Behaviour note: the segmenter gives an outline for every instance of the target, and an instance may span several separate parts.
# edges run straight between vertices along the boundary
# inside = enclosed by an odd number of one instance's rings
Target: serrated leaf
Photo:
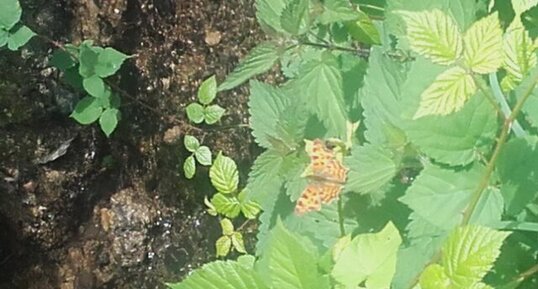
[[[522,109],[525,114],[526,119],[533,127],[538,128],[538,88],[537,84],[538,78],[538,66],[535,66],[530,72],[515,89],[515,95],[519,98],[523,97],[527,92],[531,91],[532,93],[528,98],[524,104]]]
[[[480,281],[493,266],[494,262],[500,253],[500,248],[504,240],[510,233],[508,232],[499,232],[486,227],[474,226],[468,226],[457,228],[451,235],[443,247],[442,263],[446,273],[450,280],[458,288],[470,288]]]
[[[342,75],[338,68],[337,60],[329,51],[323,55],[321,60],[317,61],[311,61],[305,64],[301,71],[301,75],[295,84],[295,89],[299,92],[309,111],[317,116],[322,121],[329,132],[329,136],[344,139],[346,134],[347,114],[344,103]]]
[[[256,8],[256,16],[263,29],[264,27],[267,33],[269,29],[278,32],[285,33],[285,30],[282,29],[280,21],[282,13],[286,6],[289,0],[256,0],[255,6]]]
[[[538,4],[538,1],[536,0],[512,0],[511,3],[515,13],[516,14],[516,18],[523,13]]]
[[[451,288],[451,283],[449,278],[446,274],[443,267],[438,264],[433,264],[428,266],[420,276],[420,283],[421,289],[426,289],[447,288]]]
[[[98,76],[97,75],[93,75],[93,76],[86,78],[83,79],[83,86],[86,92],[92,96],[97,98],[101,98],[106,97],[107,90],[106,90],[104,81]]]
[[[213,75],[202,82],[202,83],[198,89],[197,95],[198,99],[202,104],[207,105],[211,103],[214,99],[216,97],[217,91],[217,83],[215,75]]]
[[[188,119],[193,122],[198,124],[204,121],[204,107],[198,103],[191,103],[186,107],[186,111]]]
[[[503,62],[503,34],[498,17],[498,13],[496,12],[475,22],[465,33],[464,38],[464,58],[466,66],[474,72],[481,74],[492,73],[497,71]]]
[[[445,65],[449,65],[455,62],[462,54],[463,46],[461,34],[455,21],[449,16],[440,10],[434,9],[435,10],[422,12],[414,12],[402,11],[401,14],[406,23],[407,29],[407,36],[411,48],[418,53],[426,57],[435,63]]]
[[[497,129],[497,116],[495,110],[483,94],[478,94],[465,104],[461,110],[448,116],[427,116],[410,123],[406,128],[407,135],[412,142],[418,146],[420,150],[432,158],[439,162],[454,166],[459,165],[466,165],[480,157],[480,149],[488,151],[494,140]]]
[[[288,2],[285,8],[282,12],[281,20],[281,27],[288,32],[293,35],[301,35],[307,32],[308,28],[309,20],[309,0],[293,0]]]
[[[309,240],[287,230],[281,222],[277,222],[276,226],[271,232],[271,237],[270,242],[265,253],[261,258],[262,268],[266,268],[264,271],[271,283],[271,288],[323,289],[329,289],[328,285],[320,280],[321,278],[317,271],[317,263],[318,259],[317,252]]]
[[[255,219],[261,210],[260,206],[256,203],[252,201],[246,201],[242,203],[241,204],[241,211],[245,217],[245,218],[250,219]]]
[[[89,96],[80,100],[77,104],[74,110],[70,116],[74,119],[81,124],[87,125],[92,123],[98,120],[101,115],[103,110],[99,103],[98,99]]]
[[[264,42],[253,48],[249,53],[239,64],[230,75],[226,78],[224,82],[219,85],[218,90],[222,91],[231,89],[241,84],[254,76],[265,72],[272,68],[274,64],[278,59],[280,54],[277,45],[269,42]]]
[[[335,262],[331,275],[337,282],[345,286],[345,288],[355,288],[360,284],[364,282],[365,288],[389,288],[396,269],[396,256],[402,240],[396,228],[390,221],[379,233],[357,235],[341,253]]]
[[[50,64],[51,65],[63,71],[64,71],[75,66],[76,65],[76,61],[74,60],[72,55],[68,52],[64,50],[60,49],[56,49],[52,55],[49,62]]]
[[[230,237],[231,236],[222,236],[215,242],[217,258],[218,257],[223,257],[227,256],[230,251],[232,245],[232,241]]]
[[[190,152],[194,153],[200,146],[200,144],[197,138],[193,136],[189,135],[186,135],[184,138],[184,145],[186,149]]]
[[[504,40],[503,44],[504,50],[504,62],[503,66],[508,73],[503,83],[506,88],[513,89],[524,78],[537,63],[536,48],[528,33],[525,29],[519,17],[516,17],[508,29],[504,36]]]
[[[361,11],[357,11],[358,15],[358,20],[346,22],[345,26],[352,38],[353,38],[361,43],[373,45],[377,45],[381,44],[380,34],[373,22],[366,13]]]
[[[196,150],[195,154],[196,160],[201,164],[205,166],[210,166],[212,163],[212,156],[209,147],[205,146],[201,146]]]
[[[183,165],[184,176],[188,179],[192,179],[194,177],[196,170],[196,165],[195,160],[193,155],[192,155],[186,158]]]
[[[247,252],[245,248],[242,234],[238,232],[234,232],[231,236],[231,239],[233,247],[237,252],[246,254]]]
[[[429,115],[447,115],[461,109],[465,103],[477,90],[476,85],[471,75],[466,72],[462,67],[453,67],[440,74],[430,86],[422,93],[420,105],[414,116],[414,119]]]
[[[210,169],[209,175],[211,180],[212,185],[220,192],[226,194],[232,193],[236,191],[238,187],[239,177],[236,163],[230,158],[219,153]]]
[[[377,146],[367,144],[363,146],[354,146],[351,152],[351,156],[347,157],[344,162],[346,167],[350,169],[344,190],[347,191],[352,191],[365,194],[375,192],[391,181],[396,174],[396,165],[392,159],[392,155],[390,151]]]
[[[216,193],[211,200],[211,203],[214,205],[217,212],[229,218],[234,218],[238,216],[241,210],[241,206],[239,200],[234,196],[230,196],[219,193]]]
[[[183,281],[175,284],[166,284],[172,289],[269,289],[262,281],[261,277],[253,269],[238,262],[232,261],[216,261],[206,264],[201,268],[196,270]]]
[[[222,230],[223,235],[228,236],[232,235],[234,232],[234,227],[232,222],[228,219],[225,218],[221,220],[220,223]]]
[[[247,268],[253,269],[256,259],[256,257],[251,255],[242,255],[237,258],[237,262],[246,267]]]
[[[107,137],[109,137],[115,129],[118,123],[120,113],[118,109],[114,108],[107,108],[102,114],[99,119],[99,123],[102,131],[104,132]]]
[[[103,78],[113,75],[118,71],[122,64],[129,56],[122,53],[118,51],[113,48],[107,47],[99,53],[95,67],[95,73]]]
[[[36,33],[31,30],[31,29],[24,25],[21,25],[17,30],[11,33],[10,34],[7,43],[9,49],[13,51],[17,50],[28,42],[32,37],[36,35]]]
[[[20,4],[18,0],[3,0],[0,4],[0,27],[6,30],[10,30],[20,19],[22,14],[22,10]]]
[[[217,122],[221,119],[225,112],[225,109],[221,107],[218,105],[211,105],[204,108],[204,118],[206,123],[209,124],[213,124]]]
[[[326,0],[323,4],[323,13],[319,16],[319,20],[323,25],[329,24],[334,22],[345,21],[349,21],[356,20],[359,16],[357,12],[350,5],[349,1],[345,0]]]
[[[248,193],[246,200],[253,200],[258,203],[263,205],[267,199],[273,199],[272,197],[280,191],[283,181],[279,173],[280,167],[283,165],[284,157],[273,150],[267,150],[258,156],[254,162],[250,171],[246,190]]]

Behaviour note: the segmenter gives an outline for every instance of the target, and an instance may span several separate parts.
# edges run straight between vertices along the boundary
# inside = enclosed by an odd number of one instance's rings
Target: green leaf
[[[74,60],[72,55],[68,52],[64,50],[60,49],[56,49],[52,55],[50,59],[49,63],[55,67],[63,71],[67,71],[66,70],[75,66],[77,62]]]
[[[261,209],[259,205],[255,202],[246,199],[246,190],[244,190],[239,193],[238,198],[240,205],[241,211],[246,218],[249,219],[255,219],[256,217],[259,213]]]
[[[221,119],[225,112],[225,109],[221,107],[218,105],[211,105],[204,108],[204,118],[206,123],[211,125],[217,122]]]
[[[196,158],[199,163],[205,166],[210,166],[212,163],[212,156],[209,147],[205,146],[201,146],[196,150],[195,155]]]
[[[522,81],[523,79],[537,63],[536,48],[528,33],[525,29],[519,17],[516,17],[508,29],[504,36],[504,61],[503,68],[505,68],[508,74],[505,78],[510,80],[508,88],[511,89],[515,88],[515,85]]]
[[[522,109],[525,114],[526,119],[534,128],[538,128],[538,88],[537,84],[538,76],[538,66],[535,66],[530,72],[528,76],[524,78],[522,82],[516,87],[515,91],[515,95],[519,98],[523,97],[527,92],[532,91],[532,93],[525,102]]]
[[[22,14],[22,10],[20,4],[18,0],[3,0],[0,4],[0,27],[5,30],[9,30],[18,23],[20,19]]]
[[[229,218],[234,218],[238,216],[241,209],[241,205],[238,199],[234,196],[225,195],[220,193],[216,193],[211,200],[211,202],[214,206],[217,212]]]
[[[408,206],[419,216],[434,225],[442,229],[451,229],[460,222],[462,217],[461,212],[463,212],[468,204],[473,191],[476,189],[477,181],[482,177],[484,170],[483,166],[475,165],[468,169],[457,171],[442,168],[429,164],[422,170],[404,196],[398,199]]]
[[[375,192],[390,182],[396,174],[396,165],[392,158],[393,157],[390,151],[381,147],[367,144],[363,146],[354,146],[351,152],[351,156],[347,157],[344,162],[346,167],[350,168],[344,190],[347,191],[352,191],[365,194]]]
[[[187,179],[192,179],[194,176],[196,171],[196,167],[195,160],[193,155],[191,155],[185,159],[183,166],[184,174]]]
[[[212,185],[216,188],[218,192],[226,194],[232,193],[236,191],[238,187],[239,178],[236,163],[230,158],[225,156],[221,153],[219,153],[210,169],[209,175],[211,180]]]
[[[500,253],[500,248],[504,240],[511,233],[507,232],[499,232],[486,227],[474,226],[459,227],[452,233],[443,247],[442,262],[445,277],[451,286],[444,288],[484,288],[482,284],[480,287],[475,287],[492,267],[494,262]],[[425,273],[431,275],[427,278],[435,280],[436,277],[442,277],[440,269],[437,265],[434,269],[427,270]],[[432,289],[440,287],[425,287],[423,289]]]
[[[250,78],[254,76],[265,72],[272,68],[275,62],[278,60],[280,53],[277,45],[269,42],[264,42],[253,48],[248,54],[218,88],[219,91],[229,90],[241,84]]]
[[[310,19],[309,18],[309,0],[292,0],[288,2],[285,8],[282,12],[281,20],[281,27],[288,32],[293,35],[301,35],[307,32]]]
[[[233,247],[236,251],[242,253],[246,254],[247,252],[245,248],[242,234],[238,232],[234,232],[231,236],[231,239]]]
[[[254,272],[252,268],[235,261],[216,261],[205,265],[201,268],[196,270],[183,281],[175,284],[166,284],[172,289],[266,289],[270,288],[263,283],[261,278],[258,273]]]
[[[110,76],[114,74],[118,71],[125,59],[129,58],[129,56],[122,53],[112,48],[108,47],[99,53],[96,65],[95,66],[95,73],[103,78]]]
[[[396,227],[390,221],[379,233],[362,234],[357,236],[345,247],[336,259],[331,275],[337,282],[345,286],[345,288],[357,288],[362,282],[368,288],[389,288],[396,269],[396,258],[398,250],[402,240]]]
[[[200,144],[197,138],[193,136],[189,135],[186,135],[184,138],[184,145],[185,147],[188,151],[193,153],[197,151],[200,146]]]
[[[414,119],[429,115],[447,115],[461,109],[465,103],[477,90],[476,85],[471,75],[466,72],[462,67],[453,67],[440,74],[430,86],[422,93],[420,105],[414,116]]]
[[[247,191],[248,193],[247,200],[253,200],[262,205],[266,203],[266,200],[272,200],[275,194],[279,193],[284,180],[279,173],[280,169],[283,165],[284,161],[284,157],[274,150],[267,150],[259,155],[254,162],[250,171],[247,186]]]
[[[417,12],[412,12],[402,11],[401,14],[406,23],[407,29],[407,35],[411,48],[416,52],[430,59],[435,63],[445,65],[449,65],[453,63],[461,56],[463,47],[461,34],[457,25],[452,18],[440,10],[435,9],[431,11]]]
[[[427,267],[421,275],[419,283],[422,289],[446,288],[451,288],[451,282],[449,278],[446,274],[443,267],[438,264],[432,264]]]
[[[521,15],[521,14],[530,9],[538,4],[538,1],[536,0],[512,0],[512,6],[516,15],[516,18],[518,18],[517,16]]]
[[[9,37],[9,32],[0,28],[0,48],[5,46],[7,44]]]
[[[338,68],[338,61],[329,51],[323,55],[321,60],[317,61],[311,61],[305,64],[301,70],[302,72],[300,77],[295,84],[295,88],[300,94],[308,109],[313,113],[317,115],[318,119],[322,120],[325,126],[329,131],[330,136],[344,139],[346,134],[347,114],[344,104],[342,75]]]
[[[117,126],[120,114],[119,110],[115,108],[109,108],[104,111],[100,117],[99,122],[101,129],[105,134],[108,138]]]
[[[91,77],[91,76],[95,75],[95,68],[98,62],[99,53],[94,50],[93,47],[88,46],[88,45],[84,43],[80,45],[79,52],[79,72],[82,77],[87,78]]]
[[[322,281],[317,268],[318,255],[316,250],[308,239],[302,237],[286,229],[280,220],[271,232],[271,236],[267,250],[261,257],[261,271],[268,276],[265,277],[271,282],[270,287],[275,288],[317,289],[328,289],[329,285]]]
[[[198,103],[191,103],[186,107],[186,111],[188,119],[193,122],[198,124],[204,121],[204,107]]]
[[[80,100],[77,104],[74,110],[71,115],[71,117],[81,124],[87,125],[92,123],[98,120],[102,113],[103,109],[99,104],[98,99],[89,96]]]
[[[479,94],[469,100],[460,111],[447,116],[429,116],[423,117],[411,123],[407,126],[406,131],[411,141],[418,146],[420,150],[432,158],[439,162],[454,166],[459,165],[466,165],[475,160],[480,158],[480,150],[488,151],[494,139],[497,129],[497,115],[490,103],[483,94]]]
[[[496,168],[499,174],[500,179],[502,183],[501,188],[501,192],[506,202],[506,213],[512,216],[516,216],[530,203],[538,196],[538,150],[537,145],[538,141],[536,137],[530,137],[528,138],[516,138],[509,141],[502,150],[498,160]]]
[[[234,232],[234,227],[232,222],[228,219],[225,218],[221,220],[220,223],[222,230],[223,235],[228,236],[232,235]]]
[[[79,73],[79,67],[80,66],[76,65],[72,67],[67,69],[66,69],[62,77],[62,80],[73,88],[80,91],[84,91],[83,84],[83,79],[81,75]]]
[[[232,245],[232,241],[230,237],[231,236],[222,236],[215,242],[217,258],[218,257],[223,257],[227,256],[230,251]]]
[[[98,76],[97,75],[93,75],[93,76],[86,78],[83,79],[83,86],[86,91],[87,92],[92,96],[97,98],[101,98],[106,97],[107,89],[105,88],[105,84],[103,80]]]
[[[213,75],[204,81],[199,88],[197,93],[198,99],[202,104],[207,105],[211,103],[214,99],[216,97],[217,91],[217,83],[215,75]]]
[[[474,72],[481,74],[491,73],[496,72],[503,62],[503,34],[498,17],[498,13],[496,12],[481,19],[472,25],[466,32],[464,36],[464,58],[466,66]]]
[[[356,20],[359,16],[356,10],[353,9],[350,4],[348,0],[324,0],[324,8],[323,13],[319,16],[319,20],[323,25],[329,24],[335,22]]]
[[[15,31],[10,33],[9,38],[7,43],[10,50],[15,51],[17,50],[28,42],[32,37],[36,35],[36,33],[31,30],[31,29],[24,25],[22,25]]]
[[[256,5],[256,16],[260,24],[264,30],[271,30],[282,33],[286,31],[282,29],[280,20],[284,9],[289,1],[287,0],[256,0],[255,7]]]
[[[381,40],[379,32],[373,22],[368,16],[367,14],[361,11],[357,11],[358,15],[358,20],[346,22],[345,26],[352,38],[364,44],[377,45],[381,44]]]

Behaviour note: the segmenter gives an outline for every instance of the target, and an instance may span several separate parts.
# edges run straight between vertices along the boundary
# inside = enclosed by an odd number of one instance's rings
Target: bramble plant
[[[85,97],[78,102],[71,117],[81,124],[88,125],[98,121],[103,132],[108,136],[114,131],[120,118],[120,97],[105,83],[104,78],[114,75],[128,56],[112,48],[104,48],[93,45],[93,41],[87,40],[76,46],[72,44],[61,45],[53,41],[48,40],[56,46],[59,46],[50,59],[50,64],[62,71],[64,81],[75,89],[86,92],[90,95]],[[11,50],[16,51],[37,34],[20,22],[22,11],[19,0],[3,0],[0,4],[0,48],[6,45]]]
[[[211,105],[217,94],[217,84],[215,76],[211,76],[202,83],[198,90],[197,96],[199,103],[195,102],[190,104],[186,107],[186,111],[188,119],[194,123],[199,124],[205,121],[208,125],[214,124],[220,120],[224,114],[225,109],[216,104]]]
[[[201,165],[208,166],[212,165],[212,155],[210,149],[206,146],[200,145],[199,140],[195,137],[187,134],[184,138],[184,145],[187,150],[192,154],[185,159],[183,166],[184,174],[187,179],[192,179],[196,172],[196,162],[200,163]]]
[[[271,39],[256,46],[217,89],[223,91],[233,88],[279,64],[286,81],[280,85],[270,85],[251,79],[249,105],[250,123],[255,141],[266,150],[254,162],[240,199],[255,202],[261,209],[255,253],[230,261],[214,261],[196,270],[181,282],[167,285],[174,289],[195,288],[302,288],[306,289],[351,288],[408,289],[537,288],[538,186],[538,136],[538,79],[535,0],[492,1],[484,0],[379,1],[357,0],[256,0],[257,20]],[[236,188],[235,167],[227,170],[227,181],[212,182],[222,196]],[[220,257],[231,248],[230,238],[221,238],[222,247],[216,249]],[[218,212],[214,197],[208,204],[212,213]],[[222,236],[233,234],[229,225]],[[211,168],[220,166],[219,155]]]

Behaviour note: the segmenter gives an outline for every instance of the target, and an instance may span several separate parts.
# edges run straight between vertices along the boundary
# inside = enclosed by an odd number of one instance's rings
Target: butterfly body
[[[342,161],[337,156],[336,152],[328,148],[323,141],[318,138],[313,141],[307,141],[306,150],[310,157],[310,164],[307,168],[304,175],[308,180],[308,184],[300,196],[295,207],[295,213],[299,215],[312,211],[319,211],[322,204],[328,204],[338,198],[346,179],[347,169],[342,165]]]

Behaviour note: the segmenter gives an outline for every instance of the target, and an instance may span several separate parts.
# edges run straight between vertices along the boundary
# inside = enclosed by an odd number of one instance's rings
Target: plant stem
[[[535,265],[523,272],[518,275],[511,281],[507,284],[506,284],[500,287],[502,288],[515,288],[518,286],[527,279],[538,272],[538,264],[535,264]]]
[[[489,82],[492,89],[494,98],[500,104],[500,108],[503,114],[505,119],[509,117],[511,110],[508,104],[500,86],[498,80],[496,73],[489,73]],[[514,133],[517,137],[521,137],[527,135],[527,134],[523,129],[517,120],[515,119],[513,124],[511,128]]]
[[[494,108],[497,113],[497,114],[501,113],[501,109],[498,104],[494,97],[490,92],[490,91],[485,89],[483,84],[483,80],[479,78],[475,77],[477,76],[471,73],[471,77],[472,77],[475,83],[482,92],[486,98],[491,104]],[[504,118],[506,119],[508,116],[507,114]],[[509,115],[510,111],[508,111]]]
[[[318,43],[307,41],[301,41],[300,44],[314,47],[323,48],[333,50],[338,50],[342,51],[351,52],[357,54],[361,57],[366,58],[369,56],[369,49],[367,50],[359,48],[351,48],[339,46],[331,44]]]
[[[345,232],[344,221],[343,210],[342,201],[342,197],[340,197],[337,202],[338,212],[339,223],[340,233],[341,237],[343,237],[347,234]]]

